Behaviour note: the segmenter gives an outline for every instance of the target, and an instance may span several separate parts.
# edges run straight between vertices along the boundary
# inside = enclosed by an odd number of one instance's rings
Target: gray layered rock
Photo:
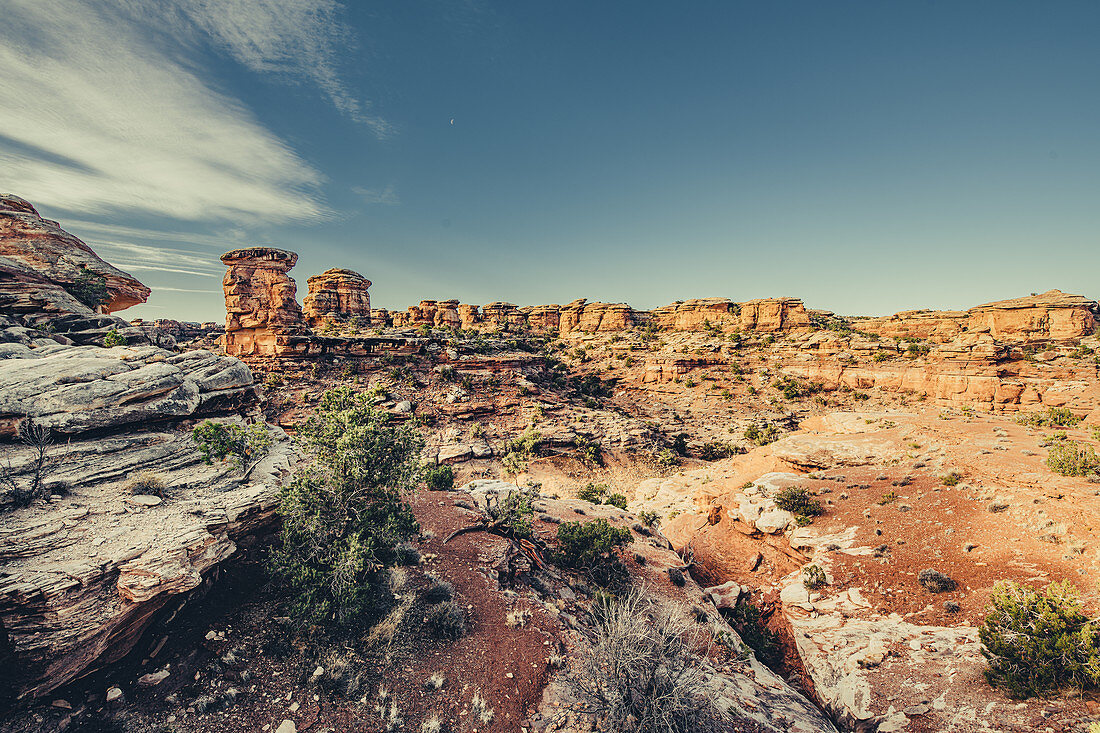
[[[273,448],[261,461],[244,471],[229,463],[205,465],[190,436],[190,426],[200,415],[243,424],[242,410],[255,410],[256,390],[250,370],[238,360],[204,351],[176,354],[152,347],[83,348],[50,343],[31,349],[19,344],[0,344],[0,442],[0,471],[18,485],[26,485],[35,466],[34,448],[10,440],[28,416],[52,433],[43,485],[62,494],[0,516],[0,697],[40,695],[125,656],[158,618],[202,588],[211,571],[275,524],[279,487],[289,474],[297,457],[285,433],[269,425]],[[144,494],[150,482],[162,496]]]
[[[0,344],[0,436],[17,434],[19,424],[27,417],[59,434],[72,435],[92,430],[117,429],[127,425],[212,413],[237,408],[255,398],[256,390],[250,369],[237,359],[202,350],[176,354],[154,347],[116,347],[109,349],[87,346],[79,347],[56,344],[31,349],[20,344]]]

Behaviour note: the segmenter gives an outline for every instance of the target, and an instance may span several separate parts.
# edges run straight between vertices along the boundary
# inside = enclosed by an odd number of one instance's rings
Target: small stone
[[[170,676],[170,673],[168,669],[163,669],[156,672],[143,675],[137,679],[138,685],[144,687],[152,687],[158,685]]]
[[[297,733],[297,729],[295,724],[292,720],[286,719],[280,723],[275,732],[276,733]]]
[[[126,499],[127,502],[134,505],[148,507],[154,507],[160,505],[163,501],[160,497],[149,495],[134,495]]]
[[[324,673],[324,668],[321,666],[317,666],[313,672],[311,676],[315,679],[321,677]]]
[[[72,706],[67,700],[61,699],[57,699],[51,703],[53,707],[61,709],[71,710]]]
[[[122,697],[122,690],[117,687],[112,687],[107,690],[106,695],[106,702],[110,703],[115,701]]]

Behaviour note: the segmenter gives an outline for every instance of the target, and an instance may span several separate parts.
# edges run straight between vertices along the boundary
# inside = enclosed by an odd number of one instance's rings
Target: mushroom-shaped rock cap
[[[308,278],[307,282],[311,285],[315,283],[330,282],[357,283],[364,287],[369,288],[372,283],[359,273],[351,270],[339,268],[331,268],[318,275],[314,275]]]
[[[248,263],[258,266],[265,266],[287,270],[293,268],[297,261],[298,255],[293,252],[270,247],[259,246],[232,250],[221,255],[221,261],[227,265],[231,265]]]

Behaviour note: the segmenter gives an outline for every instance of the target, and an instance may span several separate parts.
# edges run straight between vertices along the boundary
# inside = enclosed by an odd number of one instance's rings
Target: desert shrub
[[[653,452],[653,458],[656,464],[661,467],[669,467],[678,465],[680,461],[675,451],[667,448],[658,449]]]
[[[299,428],[299,442],[313,457],[312,465],[302,469],[282,491],[279,513],[283,519],[282,544],[272,554],[272,569],[277,579],[291,592],[293,614],[311,622],[350,625],[375,618],[388,604],[393,595],[385,586],[385,570],[399,562],[398,544],[417,532],[418,524],[400,495],[415,488],[420,469],[417,459],[422,443],[410,424],[392,425],[388,414],[369,407],[366,399],[345,386],[325,392],[315,415]]]
[[[683,570],[675,567],[668,568],[668,575],[671,582],[678,587],[684,587],[686,580]]]
[[[606,498],[604,503],[625,510],[627,509],[627,499],[625,495],[621,493],[612,493]]]
[[[128,342],[127,338],[116,330],[111,330],[103,337],[103,346],[107,348],[118,346],[125,346]]]
[[[66,290],[80,302],[94,310],[110,301],[110,295],[106,285],[105,277],[86,268],[81,265],[80,271],[72,284],[66,286]]]
[[[559,564],[585,572],[599,582],[612,579],[617,568],[621,567],[617,554],[617,549],[631,543],[632,537],[629,529],[612,526],[603,518],[588,522],[564,522],[559,525],[557,535],[559,547],[555,557]]]
[[[14,507],[26,507],[39,498],[47,498],[51,492],[45,483],[54,461],[50,455],[53,439],[49,427],[37,423],[29,416],[20,423],[18,434],[21,442],[31,448],[31,458],[28,469],[19,471],[27,477],[21,481],[16,478],[16,470],[9,458],[6,463],[0,470],[0,488],[4,489],[8,499]]]
[[[627,500],[624,494],[620,493],[612,493],[609,486],[602,484],[590,483],[578,490],[577,497],[582,500],[590,503],[597,504],[612,505],[624,510],[627,508]]]
[[[730,443],[721,441],[710,441],[699,447],[698,454],[699,458],[706,461],[714,461],[730,457],[745,452],[741,448]]]
[[[781,431],[774,425],[770,423],[752,423],[744,432],[744,438],[749,441],[759,446],[762,446],[778,440]]]
[[[777,635],[768,629],[764,622],[760,609],[745,598],[740,598],[733,609],[720,609],[720,613],[737,632],[743,642],[751,648],[759,660],[770,667],[777,667],[783,658]]]
[[[537,455],[541,442],[541,434],[530,426],[520,436],[504,443],[504,454],[502,458],[502,466],[507,473],[517,475],[525,470],[531,459]]]
[[[519,539],[530,538],[533,532],[530,518],[534,512],[534,501],[538,496],[538,491],[536,487],[528,487],[511,491],[503,495],[498,494],[486,496],[486,506],[483,510],[490,523],[498,527],[506,534]]]
[[[1095,472],[1100,468],[1100,459],[1092,446],[1074,441],[1066,440],[1056,442],[1050,446],[1047,459],[1047,466],[1054,472],[1064,476],[1085,476]]]
[[[810,590],[816,590],[825,587],[828,583],[826,574],[817,564],[812,564],[803,568],[803,585]]]
[[[1052,584],[1041,591],[1015,582],[1002,581],[995,586],[986,617],[978,633],[988,666],[985,675],[990,684],[1004,688],[1012,696],[1021,698],[1041,694],[1067,684],[1083,687],[1094,687],[1100,684],[1100,630],[1083,613],[1076,589],[1068,581]]]
[[[673,438],[672,450],[680,456],[686,456],[688,452],[687,440],[688,436],[686,433],[680,433]]]
[[[425,615],[424,626],[426,631],[434,638],[452,640],[460,638],[466,634],[467,629],[465,612],[463,608],[454,601],[445,601],[430,607]]]
[[[426,578],[430,583],[420,597],[423,602],[430,604],[434,604],[452,600],[454,595],[454,590],[452,584],[439,578],[432,574],[427,574]]]
[[[578,696],[597,717],[601,730],[647,733],[707,733],[727,730],[730,720],[717,705],[715,696],[708,693],[707,681],[711,672],[704,658],[694,652],[703,642],[699,630],[682,614],[661,606],[643,589],[635,588],[617,600],[604,600],[595,616],[597,621],[593,642],[570,668],[568,682]]]
[[[963,477],[959,472],[951,471],[940,477],[943,485],[951,487],[958,485]]]
[[[602,450],[598,442],[589,440],[579,435],[574,438],[574,444],[577,450],[577,455],[580,460],[590,465],[602,465],[603,461]]]
[[[785,399],[792,400],[808,397],[822,390],[822,385],[815,383],[805,383],[792,377],[786,376],[781,376],[773,385],[782,393]]]
[[[122,488],[125,493],[162,496],[167,485],[162,475],[155,471],[149,470],[144,470],[125,482]]]
[[[244,426],[234,423],[218,423],[211,420],[206,420],[193,429],[192,438],[207,465],[213,465],[215,461],[231,460],[240,470],[258,460],[268,452],[272,442],[265,425],[261,423]]]
[[[659,514],[653,511],[643,511],[639,514],[639,518],[646,527],[655,528],[660,525],[661,519]]]
[[[918,574],[918,582],[926,589],[933,593],[951,592],[957,588],[957,582],[943,573],[932,569],[923,569]]]
[[[475,692],[471,700],[471,712],[474,717],[483,724],[487,725],[491,723],[495,716],[494,710],[480,692]]]
[[[1020,414],[1016,419],[1017,424],[1033,427],[1074,427],[1083,419],[1075,414],[1070,410],[1065,408],[1052,407],[1043,412]]]
[[[798,516],[812,517],[819,516],[824,513],[824,507],[814,496],[810,490],[804,487],[792,486],[779,491],[774,498],[775,504],[781,509],[788,511]]]
[[[424,471],[424,479],[427,485],[428,489],[436,491],[447,491],[453,489],[454,485],[454,471],[452,467],[448,465],[437,465],[435,466],[428,466]]]

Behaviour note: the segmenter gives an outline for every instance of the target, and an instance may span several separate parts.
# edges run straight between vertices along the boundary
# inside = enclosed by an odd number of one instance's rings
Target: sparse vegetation
[[[1100,685],[1100,629],[1084,613],[1076,590],[1070,582],[1055,583],[1042,590],[1009,581],[1001,581],[995,586],[985,621],[979,629],[982,651],[989,665],[984,675],[991,684],[1003,688],[1012,696],[1022,698],[1042,694],[1066,685],[1093,687]]]
[[[648,733],[707,733],[727,730],[729,720],[707,692],[707,678],[710,672],[703,658],[694,652],[701,644],[700,633],[681,612],[659,605],[644,589],[636,588],[619,598],[602,597],[594,609],[597,625],[592,645],[571,668],[568,680],[574,691],[596,715],[602,730]]]
[[[266,427],[262,422],[245,426],[235,423],[224,423],[205,420],[193,429],[192,438],[207,465],[229,460],[240,470],[245,470],[266,455],[272,443]]]
[[[781,433],[778,427],[770,423],[765,422],[763,423],[752,423],[744,432],[744,438],[749,441],[759,446],[767,445],[779,439]]]
[[[125,346],[128,342],[127,338],[116,330],[111,329],[103,338],[103,346],[107,348],[118,346]]]
[[[435,491],[448,491],[453,489],[454,485],[454,471],[452,467],[448,465],[427,466],[424,471],[424,479],[428,489]]]
[[[124,493],[162,496],[167,484],[162,475],[156,471],[150,470],[144,470],[124,483],[122,489]]]
[[[106,277],[81,266],[80,271],[72,284],[66,286],[66,290],[81,303],[94,310],[98,310],[100,306],[107,304],[110,300],[110,295],[106,285]]]
[[[53,441],[51,432],[49,428],[27,417],[20,423],[18,434],[21,442],[31,449],[31,455],[27,469],[19,472],[27,477],[21,481],[16,479],[17,471],[9,457],[0,472],[0,488],[4,489],[11,505],[16,508],[28,506],[38,498],[48,498],[50,491],[45,484],[50,468],[54,462],[50,454]]]
[[[590,483],[578,490],[577,494],[578,498],[589,503],[611,505],[625,510],[627,507],[627,500],[625,495],[621,493],[613,493],[607,485],[603,484]]]
[[[956,471],[951,471],[940,477],[941,483],[945,486],[953,487],[958,485],[963,478],[962,474]]]
[[[1066,408],[1050,407],[1047,411],[1022,414],[1015,419],[1018,424],[1030,427],[1074,427],[1083,419]]]
[[[823,569],[814,563],[803,568],[803,585],[809,590],[818,590],[828,585],[827,577]]]
[[[731,443],[720,441],[709,441],[698,448],[698,457],[703,460],[708,461],[714,461],[730,457],[744,452],[744,449]]]
[[[303,620],[347,626],[371,621],[389,605],[392,594],[385,586],[385,569],[398,563],[397,545],[417,532],[418,526],[408,506],[401,499],[401,494],[415,489],[420,470],[417,458],[422,445],[411,425],[391,425],[389,415],[371,408],[364,398],[345,386],[325,392],[315,415],[299,428],[299,440],[314,460],[283,489],[279,511],[283,521],[282,544],[272,552],[272,573],[290,591],[292,613]]]
[[[775,494],[774,501],[779,508],[790,512],[798,517],[813,517],[822,515],[825,510],[822,504],[808,488],[799,486],[790,486]]]
[[[1050,445],[1047,460],[1047,464],[1051,471],[1064,476],[1087,476],[1097,472],[1100,467],[1100,459],[1091,445],[1069,440],[1062,440]]]

